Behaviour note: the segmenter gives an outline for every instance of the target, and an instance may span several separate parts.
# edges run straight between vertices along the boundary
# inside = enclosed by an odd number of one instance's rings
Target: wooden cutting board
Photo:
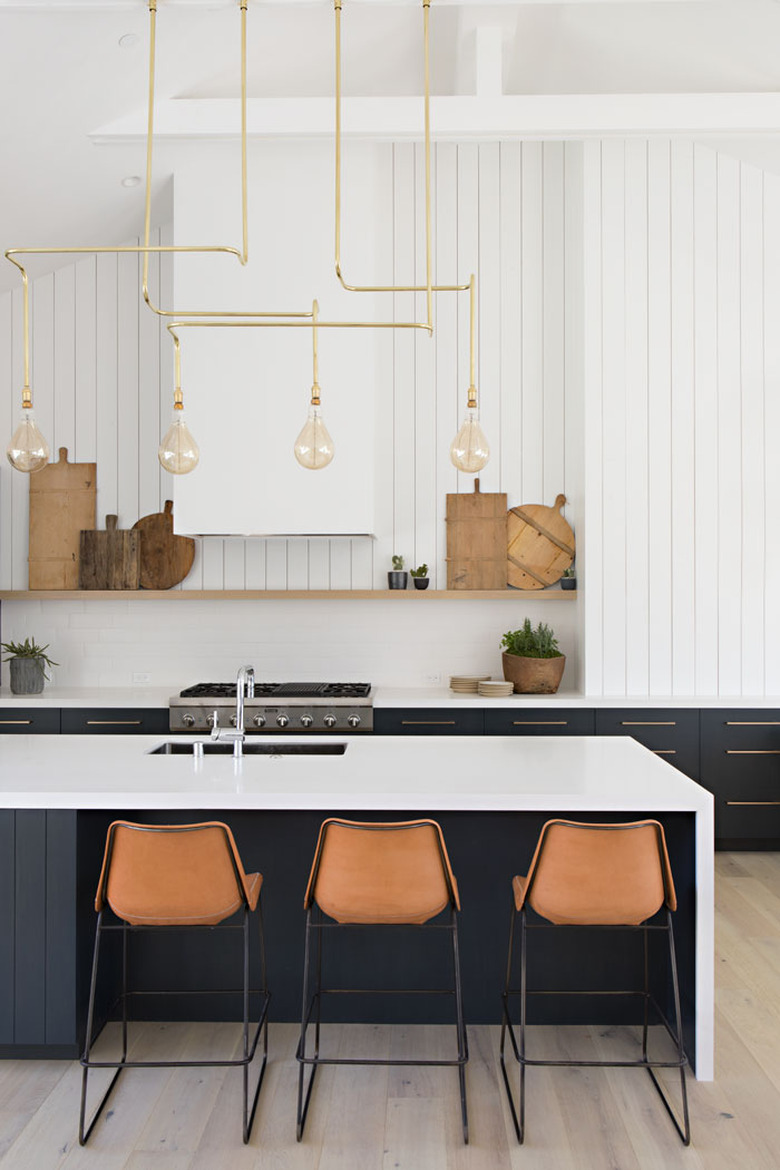
[[[541,589],[559,580],[565,570],[572,564],[575,554],[575,540],[571,527],[560,513],[567,500],[563,494],[558,494],[553,508],[542,505],[525,505],[511,509],[507,517],[508,554],[507,577],[510,586],[523,589]]]
[[[106,530],[82,531],[80,535],[79,588],[87,590],[119,590],[139,588],[139,563],[140,536],[131,530],[119,530],[117,526],[118,516],[106,515]]]
[[[30,476],[29,509],[28,587],[32,590],[76,590],[79,582],[79,547],[81,530],[94,529],[96,521],[96,463],[69,463],[67,447],[59,450],[59,461],[48,465]]]
[[[140,587],[144,589],[166,590],[181,582],[191,570],[195,553],[195,541],[191,538],[173,534],[173,501],[166,500],[163,513],[151,514],[138,520],[133,527],[138,531],[140,539]]]
[[[506,588],[507,506],[507,493],[482,493],[476,478],[473,494],[465,493],[448,494],[446,506],[447,536],[447,590],[493,590]]]

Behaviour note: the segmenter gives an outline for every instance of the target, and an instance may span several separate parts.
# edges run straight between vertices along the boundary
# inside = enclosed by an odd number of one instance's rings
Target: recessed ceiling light
[[[121,179],[121,185],[126,188],[130,188],[138,186],[141,182],[141,177],[137,175],[129,175]]]
[[[122,35],[118,41],[119,46],[125,49],[134,48],[139,42],[140,38],[137,33],[131,32]]]

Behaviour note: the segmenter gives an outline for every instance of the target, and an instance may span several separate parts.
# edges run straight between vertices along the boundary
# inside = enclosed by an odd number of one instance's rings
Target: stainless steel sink
[[[347,743],[329,742],[324,743],[304,742],[292,742],[283,740],[277,743],[244,741],[242,752],[246,756],[314,755],[331,756],[345,754]],[[148,754],[175,755],[186,755],[195,756],[197,746],[191,741],[166,741],[151,750]],[[233,744],[228,742],[198,742],[197,747],[198,751],[202,750],[203,755],[234,755]]]

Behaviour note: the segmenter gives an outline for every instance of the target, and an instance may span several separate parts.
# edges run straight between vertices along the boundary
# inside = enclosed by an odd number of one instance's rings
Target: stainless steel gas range
[[[252,695],[247,694],[244,703],[244,724],[246,733],[292,732],[345,733],[373,730],[372,687],[367,683],[256,683]],[[236,726],[236,683],[201,683],[184,690],[169,700],[170,731],[189,732],[209,732],[216,723],[220,727]]]

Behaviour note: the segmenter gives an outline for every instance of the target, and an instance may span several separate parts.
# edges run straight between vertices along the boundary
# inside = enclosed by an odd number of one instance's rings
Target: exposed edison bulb
[[[455,467],[464,472],[473,473],[480,471],[488,461],[490,452],[488,443],[479,423],[478,411],[476,407],[468,407],[464,421],[450,447],[450,454],[451,460]]]
[[[23,407],[20,420],[7,448],[7,456],[13,467],[22,472],[33,473],[43,468],[49,462],[50,450],[46,441],[36,423],[33,411],[30,407]]]
[[[309,409],[307,420],[295,442],[294,449],[295,456],[300,465],[311,470],[318,470],[324,468],[332,461],[334,454],[334,446],[333,441],[322,418],[320,406],[312,403]]]
[[[158,448],[158,459],[163,468],[173,474],[179,475],[191,472],[198,464],[200,455],[199,448],[187,426],[183,416],[183,409],[174,409],[173,419]]]

